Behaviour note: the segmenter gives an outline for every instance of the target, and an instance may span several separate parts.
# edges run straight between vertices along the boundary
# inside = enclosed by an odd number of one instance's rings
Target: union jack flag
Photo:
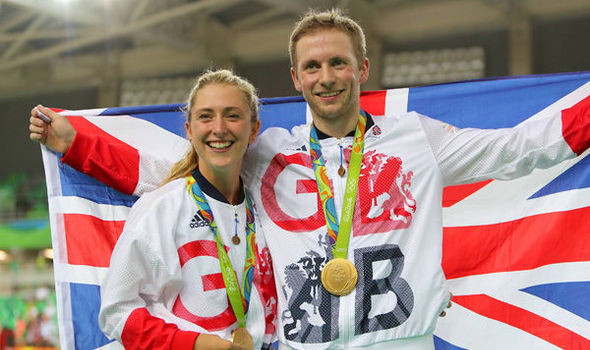
[[[590,158],[587,151],[577,158],[513,181],[490,181],[446,188],[443,203],[444,227],[443,266],[455,304],[439,322],[435,334],[435,349],[590,349],[590,195]],[[106,338],[99,329],[97,318],[100,305],[100,282],[109,264],[110,255],[138,191],[150,177],[150,164],[142,162],[146,155],[173,163],[183,155],[189,144],[185,139],[181,104],[74,111],[60,110],[78,129],[102,135],[121,146],[128,161],[124,168],[118,168],[117,190],[62,163],[59,155],[42,148],[49,198],[61,349],[109,349],[121,346]],[[514,126],[526,120],[570,107],[590,97],[590,72],[504,78],[362,93],[362,108],[377,116],[387,111],[416,111],[458,127],[497,128]],[[262,99],[261,116],[263,130],[271,126],[288,128],[305,122],[309,112],[302,97]],[[104,164],[104,169],[92,169],[94,176],[110,183],[102,174],[110,171],[111,164]]]

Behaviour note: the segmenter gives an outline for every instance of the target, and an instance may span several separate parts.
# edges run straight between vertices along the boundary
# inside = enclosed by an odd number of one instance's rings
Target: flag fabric
[[[587,151],[576,158],[512,181],[489,181],[445,188],[443,202],[444,233],[443,244],[443,267],[455,303],[440,320],[435,333],[435,349],[590,349],[590,192],[590,158]],[[111,253],[136,196],[124,194],[91,177],[78,172],[60,161],[61,155],[42,147],[49,202],[61,349],[117,349],[120,344],[106,338],[97,326],[100,305],[100,282],[108,267]],[[590,96],[590,72],[498,78],[411,88],[364,92],[361,97],[362,108],[374,115],[395,112],[416,111],[458,127],[497,128],[512,127],[530,118],[537,118],[572,106]],[[127,149],[128,167],[123,169],[119,185],[130,193],[142,186],[141,179],[149,178],[150,168],[139,161],[147,155],[172,163],[181,158],[189,146],[185,136],[182,104],[70,111],[60,110],[77,127],[104,135]],[[289,128],[309,121],[309,109],[301,97],[262,99],[260,115],[263,130],[269,127]]]

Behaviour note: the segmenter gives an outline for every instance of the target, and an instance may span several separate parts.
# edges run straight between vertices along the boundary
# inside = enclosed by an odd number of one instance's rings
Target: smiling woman
[[[247,146],[255,141],[261,124],[252,113],[242,92],[237,88],[228,84],[211,84],[204,87],[194,96],[186,125],[187,135],[198,156],[198,167],[200,171],[232,204],[236,204],[239,185],[239,175]]]
[[[126,348],[227,349],[257,349],[270,345],[274,329],[275,308],[265,305],[276,305],[276,293],[270,264],[261,265],[268,253],[249,194],[242,184],[240,172],[247,147],[256,140],[260,126],[258,115],[258,99],[251,84],[227,70],[205,72],[198,80],[188,97],[185,127],[192,147],[186,156],[173,167],[168,178],[161,187],[142,196],[133,206],[121,235],[113,251],[108,271],[101,287],[100,327],[108,337],[118,339]]]

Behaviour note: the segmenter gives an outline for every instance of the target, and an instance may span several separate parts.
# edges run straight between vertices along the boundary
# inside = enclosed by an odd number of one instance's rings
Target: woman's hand
[[[30,123],[29,127],[31,140],[38,142],[46,146],[55,152],[66,153],[71,145],[76,135],[76,131],[67,118],[52,111],[51,109],[39,105],[31,110]],[[40,112],[46,116],[51,120],[48,122],[43,120],[39,112]]]
[[[253,350],[251,349],[247,349],[239,345],[223,339],[218,336],[209,334],[200,334],[197,338],[194,346],[194,350],[223,350],[227,349],[232,350]]]

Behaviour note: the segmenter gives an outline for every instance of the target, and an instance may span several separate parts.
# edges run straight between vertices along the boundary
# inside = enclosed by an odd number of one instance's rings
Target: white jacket
[[[374,124],[366,132],[364,152],[347,258],[354,263],[358,271],[358,284],[351,294],[340,297],[332,296],[321,286],[320,275],[323,266],[332,254],[327,241],[326,223],[320,203],[309,151],[310,125],[296,127],[290,132],[283,129],[266,130],[246,159],[245,180],[255,197],[260,218],[273,259],[275,278],[279,289],[278,336],[283,348],[312,349],[366,348],[379,349],[407,348],[416,349],[433,348],[432,334],[440,314],[447,304],[449,297],[441,264],[442,254],[442,190],[444,186],[490,179],[510,179],[530,173],[536,167],[548,167],[576,155],[561,136],[561,122],[559,118],[527,122],[516,128],[495,130],[459,129],[413,112],[394,116],[374,116]],[[342,151],[346,170],[354,137],[350,136],[341,139],[325,138],[320,143],[339,219],[345,190],[346,176],[338,176]]]
[[[119,340],[127,348],[161,349],[180,348],[192,349],[197,333],[215,334],[225,339],[230,339],[231,333],[237,326],[236,318],[231,308],[223,282],[214,235],[186,188],[186,180],[178,179],[142,196],[132,208],[122,233],[112,254],[110,266],[101,287],[101,297],[102,301],[99,319],[100,326],[107,336]],[[269,254],[259,225],[256,221],[258,248],[246,325],[253,337],[256,350],[272,342],[276,304],[275,290]],[[207,198],[240,285],[243,278],[246,249],[245,229],[246,225],[245,201],[235,206],[228,203],[219,192],[201,176],[199,183]],[[240,239],[239,246],[230,242],[236,228],[234,217],[236,212],[238,216],[237,232]]]

